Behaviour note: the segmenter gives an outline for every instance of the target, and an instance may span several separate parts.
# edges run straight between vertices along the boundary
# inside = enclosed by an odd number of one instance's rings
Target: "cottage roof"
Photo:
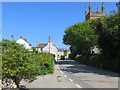
[[[25,42],[29,44],[31,46],[32,46],[27,40],[25,37],[24,39],[21,35],[20,39],[17,40],[17,41],[21,39]]]
[[[39,45],[38,43],[36,47],[39,48],[43,48],[48,44],[46,43],[39,43]]]
[[[59,52],[63,52],[65,50],[63,49],[58,49]]]
[[[71,51],[70,50],[66,49],[58,49],[59,52],[67,51]]]

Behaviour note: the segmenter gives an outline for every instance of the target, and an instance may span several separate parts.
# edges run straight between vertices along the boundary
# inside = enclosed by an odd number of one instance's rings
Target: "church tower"
[[[116,6],[118,7],[118,13],[120,13],[120,0],[117,4],[116,2]]]
[[[91,20],[91,19],[104,17],[104,11],[105,9],[104,4],[103,2],[101,7],[102,11],[100,11],[98,7],[97,11],[92,11],[92,3],[89,3],[89,12],[87,8],[85,11],[85,19],[87,20]]]

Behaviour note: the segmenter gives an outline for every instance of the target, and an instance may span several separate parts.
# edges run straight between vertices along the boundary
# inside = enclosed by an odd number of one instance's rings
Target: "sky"
[[[77,23],[84,22],[85,20],[85,9],[88,8],[89,4],[89,2],[3,2],[2,5],[2,38],[12,40],[11,35],[14,34],[14,39],[17,40],[18,40],[20,36],[27,39],[28,42],[34,47],[36,46],[36,42],[38,41],[41,43],[47,43],[49,34],[53,43],[53,44],[58,46],[58,48],[66,48],[70,47],[65,45],[64,46],[62,38],[63,39],[64,32],[68,27]],[[110,11],[115,10],[117,10],[116,3],[117,2],[105,2],[105,14],[111,13],[110,12]],[[100,2],[92,2],[93,7],[93,11],[96,11],[98,7],[99,7],[101,11],[101,7],[102,3]]]

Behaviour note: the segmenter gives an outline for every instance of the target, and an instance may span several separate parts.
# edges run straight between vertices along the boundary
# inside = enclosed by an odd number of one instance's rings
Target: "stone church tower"
[[[118,13],[120,13],[120,0],[117,4],[116,2],[116,6],[118,7]]]
[[[88,9],[86,9],[85,14],[85,19],[87,20],[91,20],[91,19],[104,17],[104,9],[105,11],[104,3],[102,3],[102,8],[101,6],[102,10],[101,12],[99,9],[99,7],[97,11],[92,11],[92,4],[90,2],[89,7],[89,12]]]

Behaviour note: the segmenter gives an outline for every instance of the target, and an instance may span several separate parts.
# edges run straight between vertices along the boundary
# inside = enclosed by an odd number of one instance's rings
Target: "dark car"
[[[65,58],[65,56],[63,54],[61,57],[61,60],[64,60]]]

